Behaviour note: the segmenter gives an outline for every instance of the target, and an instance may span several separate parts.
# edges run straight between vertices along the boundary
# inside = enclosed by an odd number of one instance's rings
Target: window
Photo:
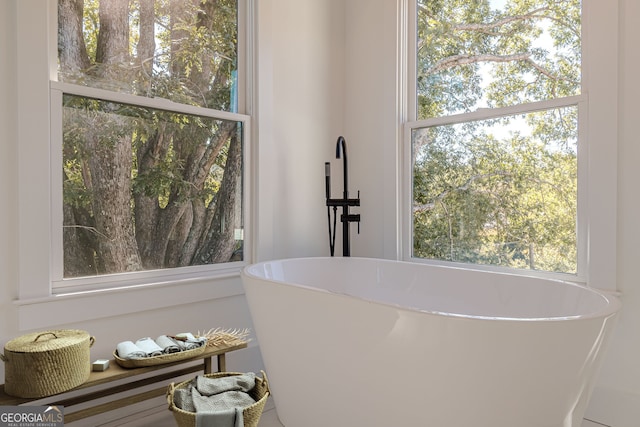
[[[605,19],[598,15],[602,6],[593,1],[517,0],[452,1],[416,0],[410,4],[414,13],[410,27],[410,92],[409,121],[405,126],[406,164],[410,165],[406,183],[408,198],[405,208],[410,219],[405,229],[404,253],[411,260],[463,263],[489,268],[519,269],[581,281],[596,280],[595,265],[602,261],[610,281],[613,262],[610,254],[595,262],[594,237],[609,233],[615,235],[615,225],[606,225],[605,217],[615,222],[615,207],[602,208],[594,202],[616,188],[609,175],[615,168],[615,158],[605,154],[601,159],[593,156],[615,149],[615,144],[601,139],[603,132],[615,135],[615,116],[603,111],[599,98],[615,102],[615,94],[608,93],[607,83],[615,87],[615,73],[601,73],[595,63],[607,47],[596,40],[597,35],[604,34],[606,19],[616,19],[605,10]],[[615,51],[615,36],[608,35],[609,47]],[[611,241],[603,237],[603,244],[616,253]],[[602,287],[611,288],[613,283],[600,283]]]
[[[52,196],[62,198],[62,233],[54,231],[63,250],[54,251],[54,281],[63,287],[73,283],[87,283],[87,277],[243,261],[243,148],[248,119],[238,113],[239,87],[238,6],[236,0],[211,2],[100,0],[77,2],[58,0],[58,63],[57,82],[52,82],[52,113],[61,119],[61,146],[56,143],[56,134],[52,135],[53,149],[62,151],[61,162],[57,167],[63,177],[62,192]]]

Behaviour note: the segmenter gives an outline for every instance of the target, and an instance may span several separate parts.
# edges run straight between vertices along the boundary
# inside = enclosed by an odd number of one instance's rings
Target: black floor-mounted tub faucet
[[[343,197],[340,199],[331,199],[330,176],[330,163],[325,161],[325,175],[326,201],[328,220],[330,247],[331,256],[334,256],[337,211],[337,207],[342,207],[342,213],[341,218],[343,234],[343,256],[350,257],[350,241],[349,224],[352,222],[358,222],[358,234],[359,232],[360,214],[349,214],[349,207],[354,206],[360,206],[359,190],[358,197],[354,199],[349,199],[348,188],[348,168],[346,142],[343,136],[339,136],[336,145],[336,159],[340,159],[342,151],[343,165],[343,184],[344,182]],[[331,207],[333,207],[333,227],[331,219]]]

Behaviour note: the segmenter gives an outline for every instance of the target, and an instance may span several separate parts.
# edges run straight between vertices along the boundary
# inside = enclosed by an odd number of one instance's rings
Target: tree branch
[[[465,65],[482,62],[498,62],[525,61],[531,61],[529,53],[520,53],[518,54],[503,55],[485,54],[462,54],[450,56],[439,61],[425,72],[425,75],[432,75],[447,69],[462,65]]]
[[[476,175],[472,176],[464,183],[460,186],[443,191],[434,198],[431,202],[419,205],[414,205],[413,210],[414,213],[418,212],[429,211],[435,208],[436,204],[440,203],[450,194],[454,192],[465,191],[469,189],[472,184],[476,181],[488,178],[499,176],[510,176],[513,174],[506,171],[499,171],[499,172]]]

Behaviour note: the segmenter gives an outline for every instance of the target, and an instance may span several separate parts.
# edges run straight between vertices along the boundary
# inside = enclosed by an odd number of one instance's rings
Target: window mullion
[[[567,97],[553,99],[499,108],[482,108],[471,112],[426,119],[410,122],[410,129],[430,127],[491,119],[520,114],[546,110],[575,105],[586,99],[586,95],[576,95]]]
[[[63,201],[63,188],[62,175],[60,170],[63,163],[63,119],[62,106],[63,92],[59,90],[53,89],[50,92],[50,112],[51,116],[50,133],[50,144],[51,148],[50,152],[51,170],[50,184],[51,192],[51,279],[53,283],[63,280],[63,262],[64,257],[63,242],[63,228],[60,224],[64,224]]]
[[[246,119],[248,116],[241,114],[211,109],[179,103],[163,98],[152,98],[124,93],[77,85],[52,81],[50,83],[52,88],[68,94],[97,99],[119,103],[151,108],[173,112],[204,116],[233,121]]]

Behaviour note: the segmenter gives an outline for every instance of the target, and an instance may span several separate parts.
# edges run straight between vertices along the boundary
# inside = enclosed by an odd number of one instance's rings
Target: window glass
[[[558,1],[553,0],[417,0],[417,79],[418,119],[468,112],[478,108],[501,107],[580,94],[581,76],[581,6],[579,0]]]
[[[581,91],[581,5],[579,1],[524,0],[417,0],[416,79],[417,121],[409,124],[412,152],[412,257],[576,274],[579,247],[577,230],[579,126]]]
[[[165,98],[184,104],[195,105],[225,111],[237,111],[238,29],[238,0],[197,1],[171,0],[83,0],[58,0],[58,81],[142,96]]]
[[[64,98],[63,120],[64,273],[65,278],[236,261],[242,260],[242,123],[98,100],[66,94]]]
[[[576,246],[577,178],[576,106],[494,119],[416,129],[411,133],[414,153],[413,212],[413,257],[570,273],[575,273],[577,260]],[[562,133],[546,125],[556,117],[564,117],[567,128]]]
[[[234,114],[238,109],[238,10],[236,1],[118,0],[59,0],[58,5],[58,79],[63,92],[61,111],[62,122],[63,274],[64,279],[119,273],[243,261],[243,176],[244,116]],[[118,95],[101,97],[102,90]]]

